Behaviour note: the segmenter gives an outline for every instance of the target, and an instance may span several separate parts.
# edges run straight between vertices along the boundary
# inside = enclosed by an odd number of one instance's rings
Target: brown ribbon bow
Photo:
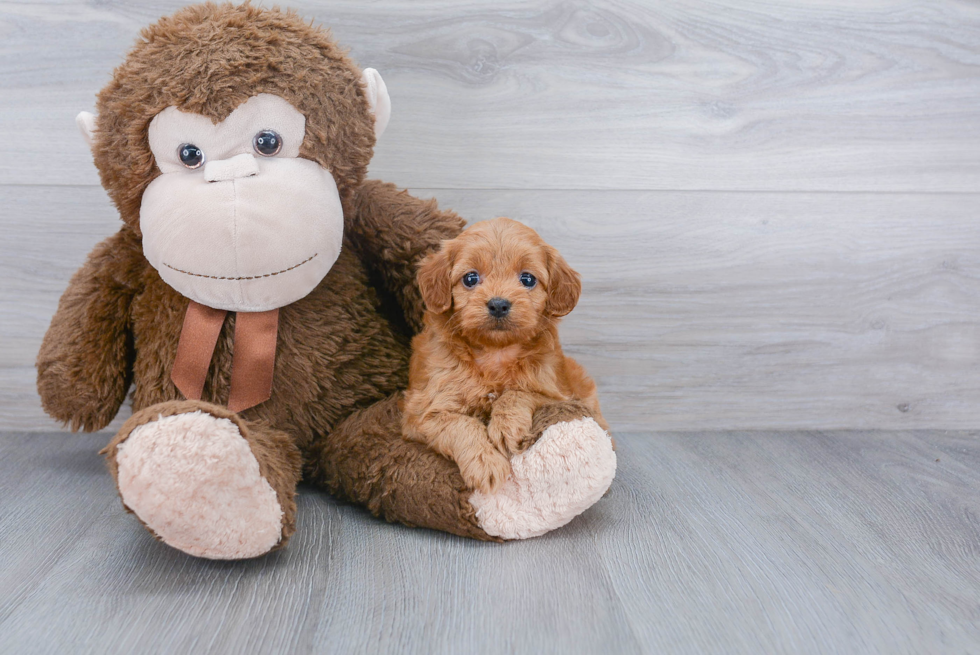
[[[279,309],[260,312],[238,312],[236,319],[230,393],[228,407],[231,411],[240,412],[263,402],[271,397],[278,326]],[[213,354],[227,311],[212,308],[190,301],[183,323],[171,376],[172,381],[187,399],[201,400],[205,380]]]

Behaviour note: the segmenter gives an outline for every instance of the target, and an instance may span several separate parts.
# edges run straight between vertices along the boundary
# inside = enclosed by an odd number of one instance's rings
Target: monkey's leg
[[[158,539],[189,554],[210,559],[241,559],[255,557],[284,546],[295,529],[295,490],[301,474],[301,457],[291,437],[260,422],[247,422],[225,408],[199,401],[171,401],[151,406],[133,414],[103,451],[123,502]]]
[[[540,408],[524,441],[526,449],[511,459],[513,474],[495,494],[482,494],[466,487],[455,464],[418,443],[401,438],[401,420],[396,395],[352,415],[327,436],[317,441],[307,459],[309,478],[338,496],[366,506],[374,515],[413,526],[428,527],[482,540],[517,539],[540,535],[564,525],[601,498],[615,475],[616,460],[608,434],[593,420],[587,407],[576,402],[556,403]]]
[[[306,459],[308,480],[325,488],[336,497],[366,506],[373,515],[414,527],[427,527],[481,540],[494,540],[479,527],[473,508],[467,500],[472,493],[463,480],[456,464],[420,443],[406,440],[401,436],[401,415],[398,405],[399,393],[354,413],[327,435],[314,442]]]

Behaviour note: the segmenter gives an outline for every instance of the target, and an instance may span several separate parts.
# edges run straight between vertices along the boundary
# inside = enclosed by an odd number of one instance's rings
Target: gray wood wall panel
[[[741,1],[651,2],[411,2],[289,2],[303,14],[331,27],[361,65],[378,67],[388,82],[395,113],[371,171],[403,186],[437,188],[881,190],[976,191],[980,183],[980,5],[956,0],[893,0],[870,3]],[[0,123],[30,142],[30,157],[19,142],[0,142],[0,183],[95,184],[97,179],[72,121],[76,112],[93,107],[95,92],[107,81],[142,26],[186,3],[143,0],[124,3],[0,2],[1,74]]]
[[[609,421],[618,430],[677,429],[974,427],[978,420],[980,352],[980,195],[578,191],[472,191],[420,189],[417,195],[435,197],[474,221],[505,214],[526,221],[563,252],[585,280],[582,303],[562,324],[563,345],[596,376]],[[54,425],[42,414],[34,389],[34,356],[65,284],[93,244],[116,229],[119,222],[100,187],[0,187],[0,203],[20,219],[10,229],[17,245],[0,262],[0,278],[9,281],[0,290],[0,383],[4,410],[0,429],[51,429]]]
[[[395,111],[370,173],[437,198],[472,220],[503,214],[529,222],[565,253],[586,278],[584,299],[562,328],[566,346],[597,376],[607,413],[616,429],[975,427],[980,420],[977,404],[980,159],[980,4],[959,1],[883,0],[873,3],[807,2],[412,2],[291,2],[304,15],[328,25],[362,65],[379,67],[388,83]],[[0,3],[0,128],[13,137],[0,142],[0,429],[53,429],[34,393],[33,357],[60,293],[92,245],[115,229],[116,220],[73,121],[76,111],[88,108],[142,27],[184,1],[93,3],[54,1]]]
[[[310,489],[301,493],[298,531],[285,551],[247,562],[215,562],[188,557],[153,540],[132,516],[124,514],[97,451],[104,440],[98,435],[0,433],[0,651],[15,653],[284,653],[288,652],[401,653],[970,653],[980,651],[980,554],[980,452],[977,432],[807,432],[644,433],[619,435],[619,472],[611,494],[566,527],[539,539],[497,545],[383,523]]]

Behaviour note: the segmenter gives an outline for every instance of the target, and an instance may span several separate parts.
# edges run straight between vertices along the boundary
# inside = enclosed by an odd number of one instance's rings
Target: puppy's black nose
[[[504,318],[508,314],[512,304],[506,299],[498,297],[493,297],[487,303],[487,307],[491,316],[498,319]]]

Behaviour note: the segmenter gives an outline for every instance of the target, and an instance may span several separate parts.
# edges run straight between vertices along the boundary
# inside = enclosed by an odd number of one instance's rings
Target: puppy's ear
[[[549,246],[547,251],[549,278],[546,310],[552,317],[563,317],[572,311],[578,302],[581,292],[581,283],[579,274],[571,268],[562,256],[553,248]]]
[[[444,242],[439,251],[430,254],[424,258],[420,264],[417,276],[417,280],[422,298],[428,310],[438,314],[448,311],[452,304],[452,282],[450,278],[452,265],[452,255],[451,248],[447,242]]]

